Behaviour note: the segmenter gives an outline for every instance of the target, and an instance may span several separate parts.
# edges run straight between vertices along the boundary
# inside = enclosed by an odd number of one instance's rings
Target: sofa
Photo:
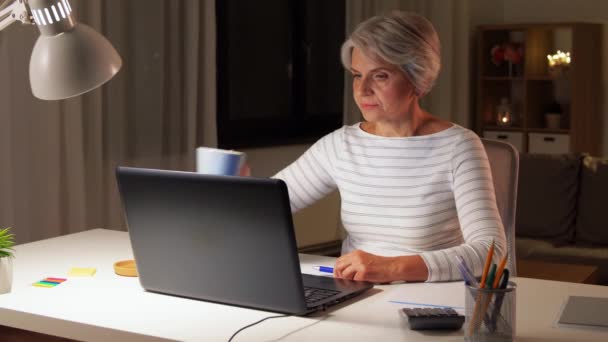
[[[597,266],[599,270],[598,279],[600,284],[608,285],[608,160],[586,155],[572,154],[555,155],[541,154],[521,154],[517,203],[516,224],[516,251],[518,259],[534,260],[570,264],[584,264]]]

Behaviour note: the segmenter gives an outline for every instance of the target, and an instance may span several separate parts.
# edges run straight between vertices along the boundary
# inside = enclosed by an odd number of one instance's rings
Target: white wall
[[[340,197],[336,191],[313,205],[294,214],[294,222],[298,246],[306,246],[338,239],[342,237],[339,222]],[[247,154],[248,162],[252,170],[252,176],[263,177],[270,177],[294,161],[308,149],[311,145],[289,145],[289,146],[249,149],[243,149]]]

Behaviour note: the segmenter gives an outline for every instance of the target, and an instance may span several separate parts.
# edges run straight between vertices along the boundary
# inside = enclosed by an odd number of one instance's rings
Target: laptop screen
[[[117,177],[141,284],[146,290],[163,293],[273,311],[294,313],[306,311],[299,263],[287,190],[284,182],[276,179],[206,175],[196,173],[119,167],[117,171]]]

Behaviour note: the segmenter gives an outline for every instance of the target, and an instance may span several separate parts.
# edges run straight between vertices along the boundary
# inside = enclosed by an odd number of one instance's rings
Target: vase
[[[498,126],[511,126],[513,123],[513,112],[512,107],[507,98],[501,98],[501,103],[497,106],[496,113],[496,122]]]
[[[546,124],[547,128],[552,129],[560,129],[561,125],[561,114],[559,113],[545,113]]]
[[[0,257],[0,295],[10,292],[12,287],[13,273],[13,262],[12,257]]]

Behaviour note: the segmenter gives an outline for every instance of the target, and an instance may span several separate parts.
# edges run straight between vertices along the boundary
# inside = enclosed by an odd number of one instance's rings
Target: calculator
[[[406,308],[400,309],[400,313],[407,319],[411,330],[457,330],[461,328],[465,320],[465,316],[458,314],[453,308],[445,307],[440,308]]]

